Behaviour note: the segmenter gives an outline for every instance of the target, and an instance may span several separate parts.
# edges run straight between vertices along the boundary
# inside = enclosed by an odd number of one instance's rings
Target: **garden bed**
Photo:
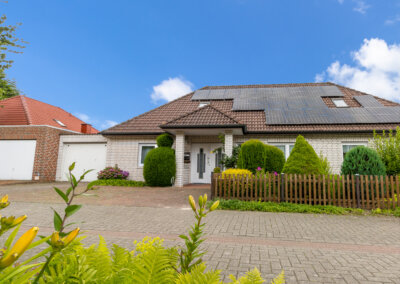
[[[97,180],[93,182],[92,183],[97,186],[116,186],[135,187],[142,187],[146,186],[145,182],[141,181],[128,180],[118,179],[105,179],[103,180]]]

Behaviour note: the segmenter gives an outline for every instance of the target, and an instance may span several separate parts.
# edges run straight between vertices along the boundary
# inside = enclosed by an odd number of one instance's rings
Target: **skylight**
[[[332,99],[332,100],[336,107],[341,108],[348,107],[347,103],[342,99]]]
[[[53,120],[61,126],[64,127],[66,127],[66,125],[60,121],[56,119]]]
[[[199,104],[199,108],[202,107],[206,106],[210,104],[210,102],[206,101],[208,102],[200,102]]]

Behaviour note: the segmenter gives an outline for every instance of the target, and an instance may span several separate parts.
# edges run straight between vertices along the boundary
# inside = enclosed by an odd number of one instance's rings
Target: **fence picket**
[[[380,176],[381,192],[380,201],[381,199],[381,208],[384,208],[385,206],[385,200],[384,189],[385,191],[384,186],[384,181],[383,176]]]
[[[350,201],[351,197],[350,191],[348,191],[348,196],[349,204],[348,208],[349,207],[357,208],[358,206],[357,198],[360,198],[359,192],[358,194],[357,191],[360,188],[357,188],[357,186],[361,186],[360,184],[360,180],[358,180],[359,184],[354,184],[356,183],[356,179],[357,177],[353,175],[351,175],[351,187],[349,187],[349,189],[351,188],[351,190],[353,202]]]
[[[396,177],[396,194],[397,202],[397,206],[400,207],[400,183],[399,179],[400,181],[400,177],[398,174]]]
[[[366,201],[366,209],[370,209],[371,208],[370,199],[370,192],[369,181],[369,177],[367,174],[365,177],[365,185]]]
[[[337,205],[336,200],[336,188],[335,179],[335,175],[332,175],[332,189],[333,205],[337,206],[335,205]]]
[[[362,208],[366,208],[367,207],[365,203],[364,192],[365,187],[364,184],[364,176],[361,175],[360,177],[360,181],[361,197],[361,206]]]
[[[395,207],[395,196],[394,185],[394,181],[393,176],[390,176],[390,180],[391,192],[392,208],[394,211]]]
[[[288,183],[289,183],[287,175],[284,176],[285,182],[285,198],[286,202],[292,202],[289,200],[288,191]]]
[[[326,198],[326,186],[325,188],[326,182],[326,177],[327,176],[323,175],[323,182],[322,186],[323,190],[323,203],[325,206],[327,202],[325,201],[327,201]]]
[[[294,174],[294,202],[297,203],[298,203],[298,195],[297,180],[297,174]]]
[[[385,180],[386,192],[386,202],[385,207],[386,205],[388,210],[390,207],[390,196],[389,189],[390,185],[389,182],[389,178],[386,174]]]
[[[278,202],[281,202],[281,178],[280,176],[277,176],[277,196]],[[275,174],[274,175],[275,177]]]

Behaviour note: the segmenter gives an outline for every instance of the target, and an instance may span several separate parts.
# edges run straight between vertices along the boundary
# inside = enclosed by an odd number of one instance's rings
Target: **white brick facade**
[[[176,167],[176,173],[175,186],[176,186],[180,187],[184,185],[184,161],[185,141],[185,137],[183,133],[178,133],[176,134],[175,145]]]

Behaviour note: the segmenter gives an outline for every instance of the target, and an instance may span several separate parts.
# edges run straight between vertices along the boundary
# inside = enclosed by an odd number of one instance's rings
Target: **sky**
[[[101,130],[131,118],[199,88],[212,85],[231,85],[317,82],[330,81],[395,101],[400,102],[400,0],[190,0],[151,0],[145,1],[123,0],[106,1],[100,0],[9,0],[7,4],[0,0],[0,14],[6,14],[9,24],[22,23],[16,34],[28,42],[23,54],[10,55],[16,62],[7,72],[8,77],[15,80],[20,91],[29,97],[58,106],[77,116]]]

